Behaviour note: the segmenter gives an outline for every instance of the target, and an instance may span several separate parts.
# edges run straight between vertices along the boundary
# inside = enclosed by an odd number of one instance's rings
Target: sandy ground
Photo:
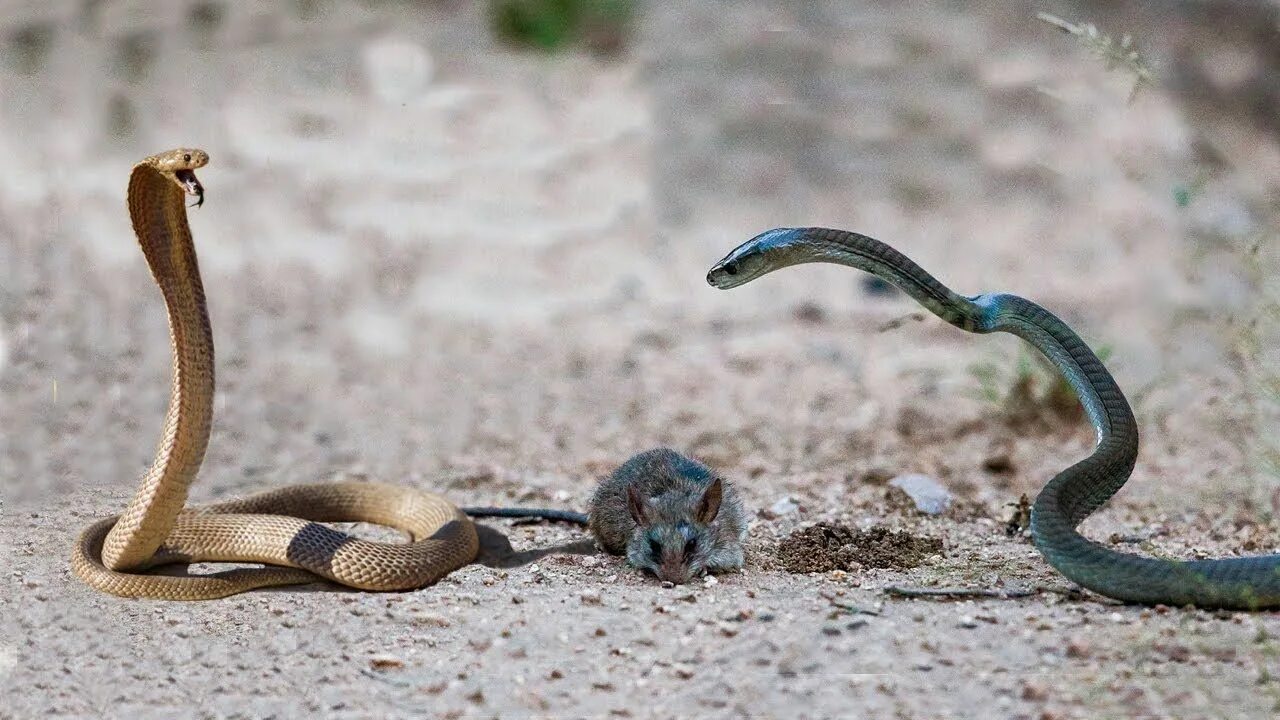
[[[1234,165],[1206,160],[1206,127],[1188,120],[1176,97],[1152,89],[1127,104],[1128,82],[1032,19],[1036,8],[1015,2],[975,15],[951,4],[904,12],[878,3],[683,5],[653,9],[624,58],[534,57],[499,51],[467,4],[189,3],[6,4],[0,153],[0,556],[6,560],[0,610],[0,717],[643,717],[1268,718],[1280,708],[1280,617],[1125,607],[1069,590],[1024,537],[1005,534],[1011,504],[1090,449],[1089,427],[1046,411],[1017,416],[987,398],[973,367],[994,364],[1000,390],[1011,385],[1020,354],[1015,339],[969,337],[933,319],[882,329],[916,309],[906,298],[869,294],[863,278],[843,268],[804,266],[725,294],[704,285],[705,269],[735,244],[773,225],[817,224],[858,229],[893,243],[961,292],[1001,289],[1034,297],[1112,353],[1112,369],[1134,398],[1146,440],[1132,484],[1085,529],[1130,550],[1188,558],[1275,550],[1274,476],[1256,470],[1266,407],[1238,350],[1266,275],[1241,259],[1274,222],[1276,142],[1260,137]],[[219,377],[214,437],[192,500],[204,502],[290,483],[356,475],[422,486],[467,504],[584,506],[595,481],[635,451],[668,444],[712,464],[738,485],[754,515],[746,570],[692,586],[665,588],[592,549],[575,528],[486,523],[483,560],[415,593],[363,594],[317,585],[194,604],[123,601],[94,593],[70,576],[65,557],[79,528],[122,507],[151,456],[167,396],[168,354],[163,312],[130,233],[122,199],[128,167],[141,156],[182,143],[209,150],[208,203],[191,215],[213,318]],[[791,575],[775,562],[777,541],[820,520],[906,531],[944,546],[919,565]],[[912,471],[938,478],[957,499],[942,517],[920,516],[885,487],[885,478]],[[937,602],[888,598],[887,585],[1049,588],[1029,599]],[[1195,191],[1184,209],[1173,200],[1179,186]],[[1045,5],[1076,18],[1073,4]]]

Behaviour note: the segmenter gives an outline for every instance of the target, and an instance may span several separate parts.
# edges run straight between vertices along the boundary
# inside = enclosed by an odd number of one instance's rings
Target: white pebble
[[[930,515],[936,515],[945,511],[950,505],[952,501],[952,494],[937,481],[928,476],[919,474],[908,474],[899,476],[890,480],[889,484],[902,490],[910,497],[918,510]]]
[[[778,517],[798,511],[798,505],[791,497],[783,497],[771,506],[770,511],[774,517]]]

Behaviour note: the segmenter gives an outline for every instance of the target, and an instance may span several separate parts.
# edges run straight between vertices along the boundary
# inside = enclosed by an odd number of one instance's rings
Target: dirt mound
[[[795,531],[780,543],[777,550],[777,561],[782,568],[793,573],[825,572],[832,570],[848,570],[860,567],[887,568],[910,568],[918,566],[927,556],[942,552],[943,544],[941,539],[917,536],[905,531],[894,531],[882,526],[875,526],[864,532],[844,525],[823,522]]]

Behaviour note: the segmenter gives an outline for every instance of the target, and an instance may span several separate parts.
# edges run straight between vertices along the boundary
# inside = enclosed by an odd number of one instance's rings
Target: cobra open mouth
[[[196,177],[193,170],[185,169],[181,169],[174,172],[175,177],[182,186],[187,194],[197,196],[197,201],[194,206],[198,207],[203,204],[204,196],[204,192],[203,187]]]

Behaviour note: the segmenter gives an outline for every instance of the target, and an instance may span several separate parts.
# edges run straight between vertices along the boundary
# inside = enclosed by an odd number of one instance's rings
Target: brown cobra
[[[468,517],[442,497],[412,488],[376,483],[299,484],[204,508],[184,509],[188,490],[202,462],[210,435],[214,389],[214,353],[209,319],[195,251],[186,216],[185,195],[203,200],[203,189],[193,172],[208,163],[208,154],[197,149],[177,149],[146,158],[132,169],[128,190],[128,206],[134,230],[167,309],[173,357],[172,386],[164,430],[155,460],[123,514],[94,523],[81,534],[71,557],[73,572],[91,587],[119,596],[181,600],[213,599],[260,587],[314,582],[320,577],[363,590],[392,591],[424,587],[474,559],[479,549],[476,529]],[[372,522],[395,527],[410,535],[410,542],[397,544],[363,541],[320,522]],[[241,568],[200,576],[147,575],[136,572],[161,565],[194,562],[262,563],[273,567]]]

